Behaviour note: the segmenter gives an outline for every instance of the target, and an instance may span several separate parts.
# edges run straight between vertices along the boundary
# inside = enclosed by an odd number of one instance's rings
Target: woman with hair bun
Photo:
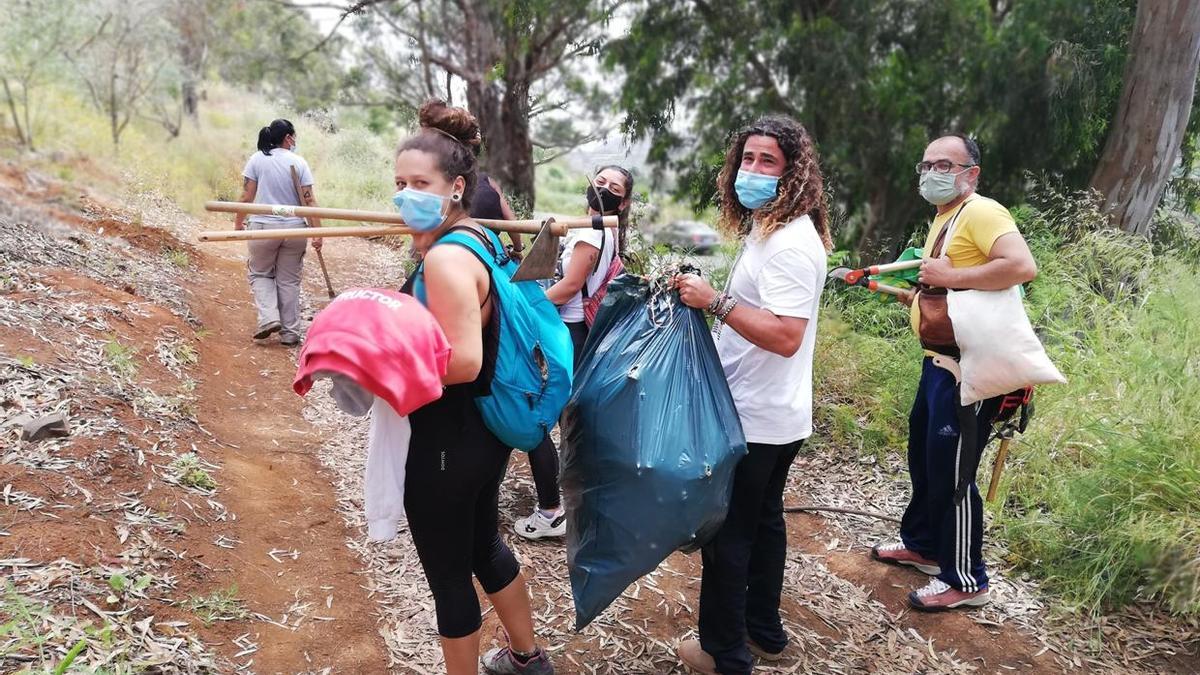
[[[396,203],[407,225],[418,232],[412,235],[414,249],[423,257],[421,266],[404,290],[416,293],[440,324],[452,347],[443,396],[411,414],[412,435],[406,467],[404,502],[409,528],[434,599],[438,630],[448,675],[475,674],[479,666],[481,616],[473,576],[488,596],[509,637],[509,646],[489,651],[482,659],[486,673],[549,675],[555,671],[545,651],[536,646],[528,588],[514,555],[499,536],[498,493],[511,451],[487,427],[474,400],[488,388],[495,365],[499,308],[494,305],[489,271],[467,248],[434,244],[451,230],[470,234],[497,248],[501,240],[474,222],[469,215],[477,177],[475,149],[480,141],[478,121],[467,111],[435,100],[424,103],[419,112],[420,131],[400,144],[395,161]]]
[[[268,239],[249,241],[248,276],[258,315],[257,326],[253,334],[254,339],[264,339],[276,332],[280,333],[280,344],[292,347],[301,343],[299,301],[304,256],[307,249],[307,239]],[[276,119],[259,131],[257,150],[251,157],[243,169],[244,188],[241,201],[267,204],[302,205],[292,174],[293,167],[299,177],[301,188],[311,195],[314,180],[308,164],[297,152],[296,132],[292,123],[285,119]],[[255,230],[303,227],[306,221],[301,217],[274,215],[254,215],[236,214],[234,228]],[[312,244],[315,250],[321,250],[322,240],[314,237]],[[313,197],[309,204],[315,206],[317,201]]]

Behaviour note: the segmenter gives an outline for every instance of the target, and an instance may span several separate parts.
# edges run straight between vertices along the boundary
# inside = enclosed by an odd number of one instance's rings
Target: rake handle
[[[1003,469],[1009,450],[1011,439],[1007,438],[1002,438],[995,460],[987,493],[986,500],[989,503],[994,501]]]
[[[216,231],[201,232],[198,239],[203,242],[348,236],[369,236],[415,234],[415,230],[403,226],[404,220],[398,213],[319,207],[309,207],[216,201],[205,203],[205,210],[213,212],[241,213],[252,215],[277,215],[306,218],[312,217],[345,221],[391,223],[395,226],[322,227],[318,234],[307,228],[292,228],[268,230]],[[531,234],[540,233],[544,222],[540,220],[506,220],[473,219],[478,223],[493,230]],[[551,233],[564,237],[569,229],[584,229],[592,227],[592,217],[556,219],[551,226]],[[618,216],[604,216],[602,220],[604,227],[618,227]]]

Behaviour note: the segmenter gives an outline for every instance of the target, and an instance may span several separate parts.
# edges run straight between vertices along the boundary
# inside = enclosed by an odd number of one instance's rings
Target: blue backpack
[[[518,265],[507,256],[497,235],[488,230],[486,237],[471,228],[455,227],[433,245],[454,244],[470,250],[488,270],[491,280],[493,307],[498,319],[498,342],[495,365],[489,393],[476,397],[476,403],[488,428],[506,445],[528,452],[538,445],[556,423],[570,395],[573,373],[573,350],[568,331],[555,306],[547,299],[541,286],[535,281],[512,282],[511,278]],[[413,283],[414,296],[425,305],[426,299],[422,265],[415,271]]]

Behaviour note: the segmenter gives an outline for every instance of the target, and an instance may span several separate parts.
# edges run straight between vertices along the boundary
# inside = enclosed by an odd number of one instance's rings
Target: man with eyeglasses
[[[954,375],[932,363],[933,352],[926,352],[921,378],[909,421],[908,461],[913,493],[900,525],[900,541],[874,546],[871,557],[883,562],[912,567],[932,577],[927,585],[909,594],[909,602],[916,610],[933,611],[988,604],[988,579],[982,555],[982,501],[973,480],[964,498],[954,499],[961,468],[974,477],[980,452],[969,452],[970,447],[982,449],[1000,398],[980,402],[975,409],[976,442],[965,450],[959,431],[959,399]],[[1033,256],[1006,207],[976,193],[981,170],[978,144],[964,134],[951,134],[932,141],[917,166],[920,195],[938,209],[926,239],[919,281],[927,286],[954,289],[1002,290],[1034,279],[1037,271]],[[911,318],[914,334],[920,324],[919,307],[912,294],[902,299],[912,307]],[[944,226],[947,232],[943,246],[937,246]]]

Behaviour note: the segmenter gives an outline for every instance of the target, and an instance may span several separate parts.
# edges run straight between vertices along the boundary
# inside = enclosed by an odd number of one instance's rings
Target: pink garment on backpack
[[[386,289],[355,288],[343,292],[315,317],[306,337],[293,385],[294,391],[303,396],[312,388],[313,374],[322,371],[341,373],[390,405],[397,414],[404,416],[442,396],[442,378],[446,373],[451,353],[450,344],[432,314],[413,297]]]

